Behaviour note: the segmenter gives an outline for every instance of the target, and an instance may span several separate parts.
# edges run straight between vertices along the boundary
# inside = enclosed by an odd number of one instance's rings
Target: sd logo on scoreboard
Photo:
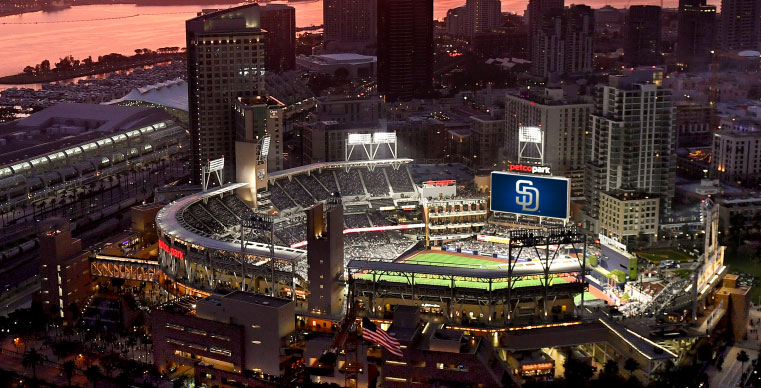
[[[491,197],[490,206],[492,211],[551,218],[564,219],[569,218],[570,200],[570,184],[568,178],[517,174],[504,172],[491,172]]]

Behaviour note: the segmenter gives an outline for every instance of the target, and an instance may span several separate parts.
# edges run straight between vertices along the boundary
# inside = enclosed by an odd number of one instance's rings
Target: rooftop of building
[[[761,138],[761,131],[751,131],[729,130],[722,130],[714,133],[714,136],[719,137],[739,139],[744,138]]]
[[[275,308],[279,308],[293,302],[289,299],[285,299],[272,297],[260,294],[256,294],[243,291],[235,291],[231,293],[223,296],[222,298],[232,300],[263,306]]]
[[[321,63],[326,65],[343,64],[363,64],[377,61],[377,57],[351,53],[337,53],[335,54],[303,55],[298,56],[299,60],[307,61],[315,63]]]
[[[260,6],[255,3],[232,7],[227,9],[203,9],[196,17],[186,21],[186,27],[188,32],[201,33],[210,33],[236,31],[242,32],[247,30],[260,31]]]
[[[252,97],[239,97],[236,102],[244,106],[259,105],[265,104],[269,106],[284,106],[285,104],[280,101],[276,98],[272,96],[256,96]]]
[[[168,114],[158,109],[109,105],[64,103],[56,105],[9,124],[0,126],[0,139],[4,139],[7,151],[0,156],[0,165],[10,164],[24,159],[31,158],[57,150],[105,137],[109,135],[153,124],[169,118]]]
[[[448,164],[416,164],[410,166],[410,171],[415,182],[422,182],[432,180],[454,180],[458,182],[468,181],[472,181],[475,173],[468,167],[459,163],[450,163]]]
[[[180,78],[138,88],[134,88],[125,96],[111,101],[106,104],[110,105],[114,105],[130,101],[140,101],[184,111],[189,111],[188,94],[188,86],[186,81]]]
[[[614,198],[622,201],[637,200],[642,200],[655,199],[660,198],[656,195],[652,194],[643,192],[635,191],[611,191],[609,192],[601,192],[604,194]]]

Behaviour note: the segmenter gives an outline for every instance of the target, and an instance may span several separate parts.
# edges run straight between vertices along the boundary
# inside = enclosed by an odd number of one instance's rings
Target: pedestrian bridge
[[[158,282],[161,271],[157,260],[148,260],[124,257],[103,255],[96,255],[91,261],[90,271],[92,276],[103,277],[152,282]]]

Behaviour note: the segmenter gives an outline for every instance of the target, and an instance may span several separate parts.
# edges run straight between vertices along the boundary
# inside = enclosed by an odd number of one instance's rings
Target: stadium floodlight
[[[262,158],[266,158],[267,157],[269,152],[270,144],[271,139],[270,136],[266,136],[262,139],[262,143],[261,150],[260,154]]]
[[[378,133],[374,133],[373,136],[373,142],[376,143],[392,143],[396,142],[396,133],[394,132],[380,132]]]
[[[208,171],[209,173],[222,170],[224,169],[224,157],[218,159],[212,160],[208,162]]]
[[[349,134],[348,137],[348,144],[351,145],[358,145],[371,144],[372,142],[372,135],[370,134]]]
[[[542,143],[542,131],[540,127],[534,126],[522,126],[519,130],[519,142],[536,143]]]

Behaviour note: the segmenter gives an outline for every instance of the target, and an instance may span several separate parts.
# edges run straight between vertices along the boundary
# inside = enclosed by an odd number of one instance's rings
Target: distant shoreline
[[[100,5],[123,4],[133,4],[139,6],[168,6],[191,5],[227,4],[233,5],[241,3],[244,1],[236,0],[80,0],[72,2],[71,6]],[[47,12],[57,12],[56,10],[50,11],[46,11],[41,7],[33,7],[24,9],[0,11],[0,17],[14,16],[29,13],[42,11]]]
[[[164,62],[174,60],[181,60],[186,58],[186,53],[170,53],[166,54],[155,54],[148,58],[136,58],[136,56],[130,57],[132,60],[121,63],[107,63],[101,64],[97,61],[94,66],[62,72],[56,71],[51,71],[45,74],[38,76],[21,73],[8,76],[0,77],[0,84],[9,85],[39,84],[56,82],[74,78],[90,76],[102,74],[139,67],[153,65]]]

